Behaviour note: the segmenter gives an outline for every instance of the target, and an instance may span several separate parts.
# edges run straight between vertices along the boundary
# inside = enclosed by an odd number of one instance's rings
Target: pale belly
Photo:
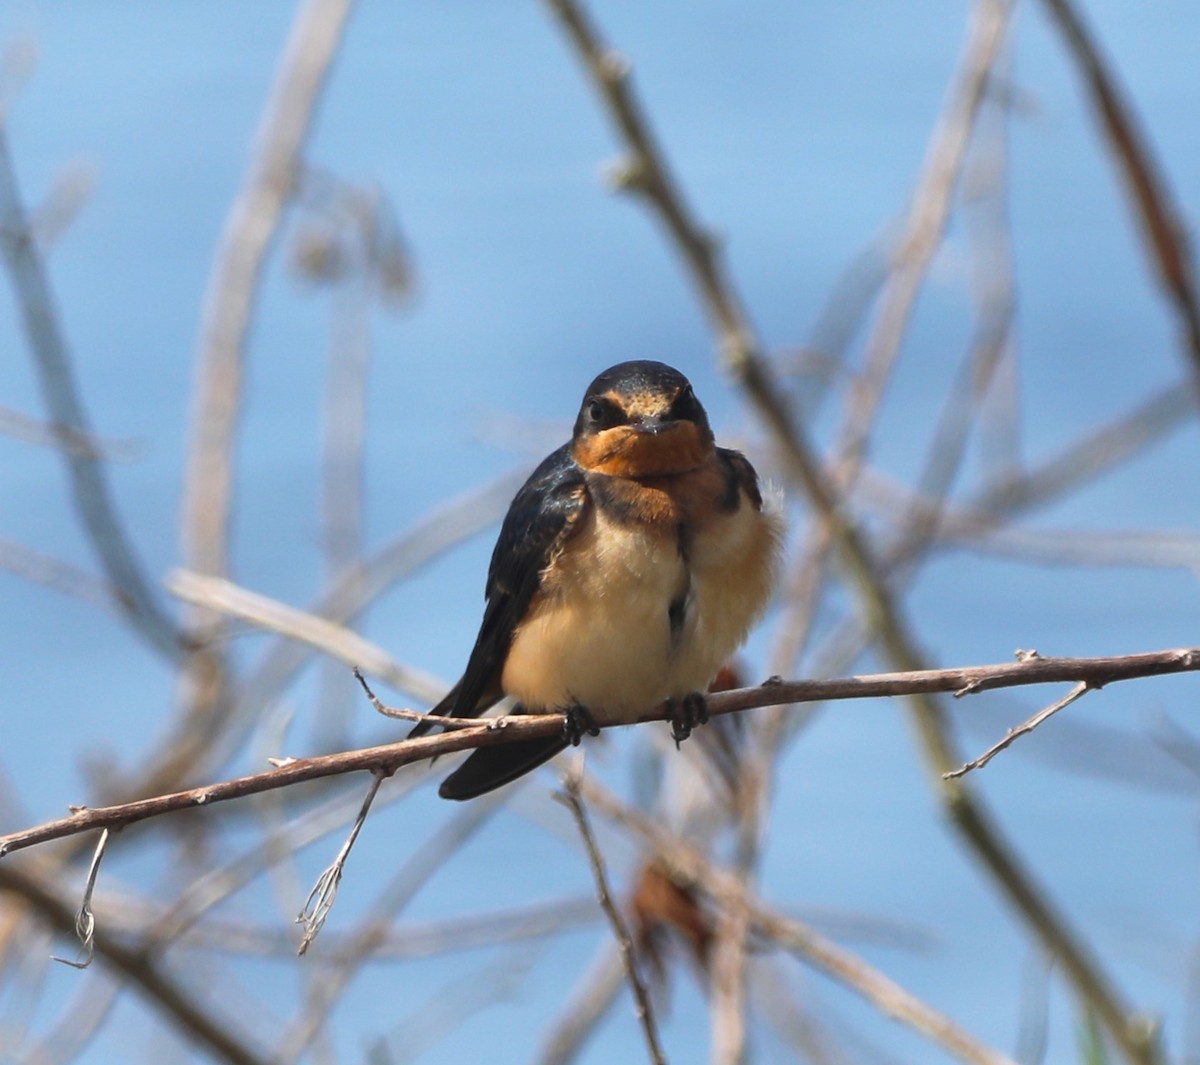
[[[702,690],[740,644],[767,602],[773,581],[780,529],[777,518],[759,513],[746,500],[735,514],[718,516],[695,540],[685,563],[673,539],[595,520],[581,531],[568,557],[575,562],[556,567],[555,578],[516,633],[502,675],[502,688],[530,710],[558,710],[577,703],[588,708],[600,723],[632,721],[667,698]],[[682,606],[682,618],[672,630],[671,605]]]

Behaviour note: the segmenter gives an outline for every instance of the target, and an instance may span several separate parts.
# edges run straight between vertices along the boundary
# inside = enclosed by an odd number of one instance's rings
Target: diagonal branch
[[[577,0],[546,0],[561,22],[614,122],[632,160],[625,166],[628,187],[638,192],[665,229],[687,267],[715,331],[726,366],[738,380],[781,447],[787,475],[804,492],[834,544],[869,627],[896,668],[907,671],[923,669],[923,656],[865,535],[846,512],[813,447],[766,359],[736,292],[719,263],[711,240],[692,218],[668,173],[667,165],[629,85],[628,65],[607,48]],[[1077,934],[1024,865],[982,803],[962,782],[941,776],[961,762],[947,730],[942,708],[926,694],[916,694],[909,703],[935,791],[964,841],[985,864],[991,877],[1061,965],[1077,992],[1091,1006],[1128,1061],[1148,1065],[1161,1058],[1152,1033],[1148,1033]],[[978,0],[1001,15],[1012,5],[1004,0]]]
[[[1093,688],[1085,681],[1081,681],[1066,695],[1040,711],[1030,719],[1015,728],[1009,730],[1003,738],[988,748],[985,752],[956,769],[944,774],[948,777],[960,777],[969,772],[987,765],[994,757],[1022,736],[1030,733],[1055,714],[1080,698]]]
[[[148,953],[96,927],[94,937],[96,954],[149,1000],[184,1033],[209,1050],[215,1057],[232,1065],[266,1065],[268,1058],[252,1047],[203,1008],[185,988]],[[42,881],[25,870],[10,865],[0,869],[0,893],[11,893],[24,899],[52,926],[64,934],[74,934],[76,916],[71,905],[52,892]]]

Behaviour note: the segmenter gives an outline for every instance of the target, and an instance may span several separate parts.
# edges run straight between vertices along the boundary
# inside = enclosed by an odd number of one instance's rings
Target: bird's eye
[[[593,400],[588,405],[588,415],[591,421],[595,422],[599,422],[603,419],[604,411],[604,407],[599,401]]]
[[[689,384],[681,389],[672,404],[671,411],[673,417],[682,420],[695,420],[698,404],[691,385]]]

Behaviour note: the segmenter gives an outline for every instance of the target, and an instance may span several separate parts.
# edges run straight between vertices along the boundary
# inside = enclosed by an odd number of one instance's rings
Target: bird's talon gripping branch
[[[689,737],[695,726],[708,723],[709,717],[706,698],[702,693],[693,692],[679,700],[669,699],[668,718],[672,726],[672,736],[678,749],[681,742]]]
[[[572,747],[578,746],[584,734],[595,736],[600,735],[600,728],[590,710],[585,706],[577,704],[565,708],[563,732],[564,737]]]

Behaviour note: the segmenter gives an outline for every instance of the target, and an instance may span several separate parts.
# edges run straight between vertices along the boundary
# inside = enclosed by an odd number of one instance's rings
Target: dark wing
[[[735,512],[738,508],[740,491],[745,491],[757,510],[761,510],[763,502],[756,471],[742,453],[732,449],[717,448],[717,455],[726,474],[727,482],[726,496],[722,503],[722,509]]]
[[[569,445],[564,445],[545,459],[517,493],[504,520],[489,566],[484,617],[463,677],[431,713],[441,716],[467,717],[478,716],[501,698],[500,676],[516,628],[523,619],[540,582],[540,576],[555,551],[577,526],[588,502],[582,472],[571,457]],[[409,735],[420,736],[434,726],[420,722]]]

